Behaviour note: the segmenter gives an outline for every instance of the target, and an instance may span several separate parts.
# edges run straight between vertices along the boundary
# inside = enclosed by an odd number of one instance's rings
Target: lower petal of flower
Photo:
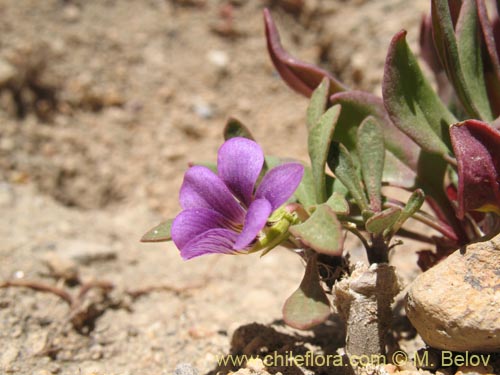
[[[193,208],[191,209],[187,209],[178,214],[174,221],[173,220],[171,231],[172,239],[177,247],[181,249],[191,240],[206,231],[217,228],[236,229],[231,222],[219,213],[211,209],[203,208]]]
[[[180,250],[181,257],[185,260],[191,259],[202,255],[214,253],[219,254],[232,254],[239,253],[232,248],[238,236],[238,233],[228,229],[218,228],[216,229],[211,229],[197,236],[190,241],[183,247]]]

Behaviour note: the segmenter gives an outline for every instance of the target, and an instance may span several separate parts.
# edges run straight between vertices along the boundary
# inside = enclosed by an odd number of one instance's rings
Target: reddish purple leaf
[[[267,45],[270,56],[275,67],[282,78],[292,89],[305,96],[309,97],[316,88],[321,82],[324,77],[328,77],[330,81],[330,95],[347,89],[342,83],[337,80],[328,72],[314,65],[300,61],[296,59],[287,53],[281,44],[279,33],[268,9],[264,9],[264,17]]]
[[[436,75],[444,70],[434,45],[432,25],[432,19],[430,15],[424,15],[422,18],[420,28],[419,43],[421,51],[421,56],[431,69],[434,73]]]
[[[468,120],[454,125],[450,129],[450,133],[454,152],[457,159],[459,180],[458,185],[458,218],[463,219],[466,212],[473,210],[482,211],[492,211],[500,214],[500,132],[483,122],[475,120]]]
[[[440,61],[438,53],[435,46],[433,36],[432,19],[430,14],[422,17],[420,28],[419,43],[421,56],[433,72],[437,84],[438,94],[443,102],[450,103],[453,93],[453,89],[446,75],[446,73]]]

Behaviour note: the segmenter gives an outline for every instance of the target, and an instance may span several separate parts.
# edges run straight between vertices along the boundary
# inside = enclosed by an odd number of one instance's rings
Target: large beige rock
[[[406,309],[408,317],[423,339],[430,346],[441,349],[457,351],[480,351],[489,352],[500,351],[500,235],[493,240],[470,245],[465,250],[458,250],[441,263],[419,276],[413,283],[406,297]]]

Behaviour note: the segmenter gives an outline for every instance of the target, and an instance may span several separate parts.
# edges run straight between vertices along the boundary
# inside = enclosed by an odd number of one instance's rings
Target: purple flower
[[[300,183],[303,173],[303,166],[298,163],[286,163],[269,170],[255,189],[256,183],[264,163],[263,151],[258,144],[248,139],[238,137],[226,141],[218,150],[218,174],[203,166],[193,166],[186,172],[180,192],[180,203],[183,210],[173,221],[171,232],[173,241],[180,250],[182,258],[186,260],[209,253],[231,254],[247,252],[261,231],[265,226],[270,215],[290,198]]]

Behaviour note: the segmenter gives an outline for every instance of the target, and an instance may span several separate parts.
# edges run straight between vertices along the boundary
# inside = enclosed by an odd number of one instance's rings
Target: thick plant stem
[[[347,326],[346,351],[349,356],[368,356],[385,354],[385,337],[392,318],[392,312],[391,305],[395,296],[399,291],[399,286],[394,268],[385,263],[372,264],[369,268],[365,264],[357,263],[350,277],[337,283],[335,287],[335,304],[340,314],[344,317]]]

